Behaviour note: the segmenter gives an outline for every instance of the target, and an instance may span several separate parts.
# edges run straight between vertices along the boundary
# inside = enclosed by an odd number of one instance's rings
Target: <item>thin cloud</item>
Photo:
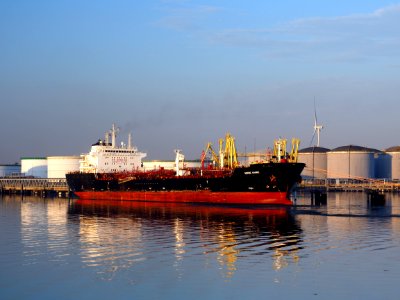
[[[207,37],[208,41],[215,44],[222,44],[237,47],[255,48],[260,49],[268,58],[275,58],[303,60],[316,59],[328,61],[358,62],[373,59],[389,57],[397,57],[400,44],[400,5],[393,5],[379,9],[367,14],[356,14],[325,18],[319,17],[293,20],[270,28],[228,28],[221,30],[209,30],[201,21],[204,16],[221,12],[221,8],[209,6],[183,6],[171,8],[168,15],[159,23],[177,30],[188,31],[194,34],[198,33],[203,37]]]
[[[334,61],[350,61],[357,62],[373,58],[398,56],[398,49],[400,45],[400,4],[380,9],[368,14],[362,14],[329,18],[315,18],[295,20],[274,28],[268,29],[246,30],[230,30],[216,34],[213,39],[220,42],[243,47],[258,47],[264,50],[268,56],[273,57],[304,59],[319,59]]]
[[[166,12],[166,16],[159,20],[156,24],[160,26],[176,30],[183,31],[191,31],[200,30],[201,26],[198,25],[201,21],[209,16],[218,12],[222,9],[216,6],[206,5],[192,5],[184,1],[180,2],[168,2],[165,4],[174,4],[172,5],[164,6],[162,9]]]
[[[295,20],[283,25],[281,29],[284,31],[308,34],[319,35],[324,35],[327,33],[342,35],[357,35],[367,33],[370,35],[377,35],[377,34],[385,36],[394,34],[398,36],[399,32],[400,18],[400,5],[394,5],[379,9],[369,14],[356,14],[345,16],[340,16],[328,18],[312,18]]]

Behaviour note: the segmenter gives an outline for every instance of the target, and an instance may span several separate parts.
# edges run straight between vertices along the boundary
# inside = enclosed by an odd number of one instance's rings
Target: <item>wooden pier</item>
[[[50,196],[68,197],[70,195],[70,191],[65,178],[48,179],[46,178],[0,178],[0,190],[1,194],[9,194],[32,195],[36,195],[45,197]]]

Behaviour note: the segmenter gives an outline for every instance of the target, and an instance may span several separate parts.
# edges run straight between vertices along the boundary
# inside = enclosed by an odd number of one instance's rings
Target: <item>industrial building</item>
[[[17,164],[4,164],[0,165],[0,178],[3,177],[8,177],[18,175],[21,173],[21,165],[16,163]]]

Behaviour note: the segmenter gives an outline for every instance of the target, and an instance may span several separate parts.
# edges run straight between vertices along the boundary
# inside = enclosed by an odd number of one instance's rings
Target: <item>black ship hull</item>
[[[277,204],[290,205],[289,195],[296,183],[301,181],[301,173],[305,165],[301,163],[260,163],[253,164],[248,167],[239,167],[232,170],[223,172],[219,170],[212,171],[198,170],[190,175],[182,176],[169,175],[164,173],[118,174],[72,173],[67,175],[67,181],[71,191],[82,199],[125,200],[148,201],[210,203],[243,204]]]

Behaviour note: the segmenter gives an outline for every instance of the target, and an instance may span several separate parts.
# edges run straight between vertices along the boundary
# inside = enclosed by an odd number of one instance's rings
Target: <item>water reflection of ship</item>
[[[237,259],[251,255],[266,255],[272,257],[272,269],[279,270],[292,262],[296,263],[298,259],[298,252],[301,247],[302,242],[301,238],[302,232],[298,223],[286,208],[259,207],[255,208],[206,206],[174,203],[167,204],[140,202],[78,200],[71,202],[69,208],[69,214],[72,220],[79,220],[81,229],[82,238],[88,253],[100,263],[101,255],[97,251],[104,251],[95,242],[108,239],[127,235],[126,226],[121,227],[122,235],[118,234],[120,221],[132,223],[130,227],[135,232],[129,234],[131,242],[133,235],[135,242],[136,252],[144,255],[146,243],[152,230],[161,231],[174,237],[175,266],[178,272],[184,258],[193,254],[194,244],[200,245],[198,251],[207,258],[215,257],[225,277],[229,278],[233,276],[237,267]],[[110,270],[119,268],[117,260],[108,258],[108,262],[113,261],[117,266],[109,267]],[[103,229],[99,231],[99,220],[109,219],[109,222],[100,222]],[[193,232],[198,232],[199,238],[193,237]],[[114,246],[112,252],[118,252]],[[121,239],[113,243],[121,243]],[[103,226],[109,226],[108,230]],[[107,235],[112,232],[111,237]],[[108,244],[112,247],[112,243]]]

